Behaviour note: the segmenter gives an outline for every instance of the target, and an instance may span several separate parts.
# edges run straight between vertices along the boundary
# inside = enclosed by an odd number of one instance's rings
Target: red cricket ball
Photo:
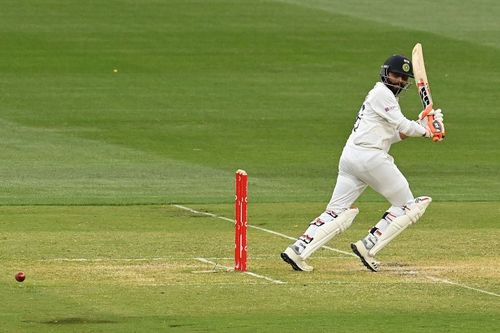
[[[15,275],[15,279],[19,282],[23,282],[24,281],[26,277],[24,273],[23,272],[19,272]]]

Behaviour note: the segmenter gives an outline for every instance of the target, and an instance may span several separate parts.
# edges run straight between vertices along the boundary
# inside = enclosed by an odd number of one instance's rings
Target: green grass
[[[500,235],[497,220],[500,204],[497,92],[500,81],[499,4],[487,0],[466,4],[451,0],[436,4],[425,0],[419,8],[402,2],[395,13],[380,9],[394,7],[393,2],[353,2],[310,0],[107,1],[3,0],[0,15],[0,293],[0,332],[26,332],[287,331],[307,330],[346,332],[376,328],[385,332],[495,332],[498,324],[500,286],[495,250]],[[278,254],[291,240],[254,229],[249,230],[250,271],[288,283],[279,285],[243,274],[225,272],[221,266],[232,266],[233,236],[231,223],[175,208],[174,203],[231,218],[233,214],[234,170],[244,168],[250,175],[250,224],[295,237],[325,208],[335,182],[337,162],[362,100],[377,79],[379,64],[391,53],[409,54],[416,41],[423,44],[434,100],[444,110],[448,136],[442,144],[416,138],[394,146],[391,152],[417,195],[427,194],[435,199],[424,218],[381,253],[384,270],[371,275],[352,256],[324,249],[310,260],[317,270],[312,274],[296,274],[280,261]],[[353,226],[330,245],[349,253],[349,243],[361,237],[388,206],[380,196],[369,190],[358,201],[361,212]],[[420,103],[413,87],[401,99],[402,108],[411,119],[419,113]],[[27,280],[20,285],[12,278],[19,269],[27,272]],[[201,263],[195,257],[209,258],[219,266]]]
[[[24,269],[28,280],[18,285],[5,273],[1,277],[3,300],[0,310],[11,331],[33,330],[38,332],[57,328],[61,331],[113,331],[126,332],[175,328],[181,331],[249,331],[253,330],[272,331],[292,330],[297,327],[334,328],[340,331],[384,324],[384,331],[397,332],[403,327],[410,332],[439,331],[460,332],[481,332],[494,331],[499,309],[497,297],[464,288],[435,282],[427,277],[450,279],[473,287],[499,294],[495,252],[482,243],[494,243],[499,234],[494,221],[495,212],[486,210],[489,204],[465,204],[470,213],[457,222],[454,215],[441,213],[456,210],[458,205],[437,203],[429,209],[428,216],[383,252],[384,270],[376,274],[366,271],[354,257],[322,249],[311,262],[318,270],[311,274],[298,274],[282,263],[277,254],[289,241],[259,230],[249,229],[250,271],[286,282],[279,285],[239,273],[228,272],[193,259],[199,257],[208,258],[223,266],[232,266],[232,226],[229,222],[186,212],[172,206],[63,207],[59,206],[29,207],[4,207],[3,237],[0,242],[2,267],[7,272]],[[293,235],[302,231],[302,221],[321,207],[316,203],[293,204],[281,206],[287,219],[279,219],[283,214],[274,203],[253,205],[250,216],[254,225]],[[351,229],[336,240],[333,246],[346,251],[350,241],[365,234],[366,221],[385,206],[379,203],[365,203],[366,210]],[[205,205],[199,209],[230,214],[232,205]],[[470,228],[469,223],[478,217],[476,211],[481,211],[480,220],[489,222]],[[299,208],[301,213],[285,213]],[[470,234],[482,240],[473,242]]]
[[[252,174],[254,201],[282,201],[325,200],[333,185],[338,157],[363,98],[377,77],[379,63],[393,52],[409,53],[416,40],[423,42],[436,102],[445,109],[449,137],[442,146],[416,140],[393,147],[400,168],[407,173],[416,193],[434,193],[438,200],[499,200],[495,131],[499,115],[495,111],[498,80],[497,49],[455,40],[435,34],[390,26],[349,16],[277,2],[220,1],[194,2],[144,2],[141,13],[129,2],[89,2],[47,6],[31,14],[27,24],[18,23],[16,18],[27,13],[23,6],[9,5],[2,12],[1,28],[10,32],[0,36],[5,56],[0,64],[1,78],[2,130],[5,134],[7,151],[0,170],[14,183],[14,188],[7,186],[0,193],[7,203],[57,203],[62,200],[78,203],[194,202],[221,201],[231,197],[231,189],[217,176],[222,170],[224,179],[237,168],[244,167]],[[401,100],[411,118],[419,113],[417,94],[408,93]],[[77,194],[56,198],[62,181]],[[124,178],[127,184],[122,195],[113,179]],[[197,174],[216,180],[207,187]],[[442,184],[438,188],[428,181],[429,173]],[[76,163],[69,170],[66,159]],[[164,177],[158,176],[158,169],[164,170]],[[378,196],[369,195],[368,200],[377,200]],[[19,171],[19,163],[28,169]],[[396,29],[398,34],[385,35]]]

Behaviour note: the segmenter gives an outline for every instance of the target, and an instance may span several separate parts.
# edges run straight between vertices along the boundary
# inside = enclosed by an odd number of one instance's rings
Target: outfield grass
[[[311,274],[296,273],[282,263],[277,254],[289,241],[261,230],[249,229],[250,251],[249,271],[287,283],[277,284],[240,273],[226,272],[222,267],[232,265],[232,224],[226,221],[184,211],[172,206],[64,207],[5,207],[0,259],[6,273],[25,269],[27,281],[17,285],[7,273],[1,276],[3,300],[0,311],[9,331],[33,330],[38,332],[57,328],[62,331],[109,331],[126,332],[168,329],[183,331],[287,331],[295,328],[345,331],[384,324],[384,331],[435,332],[494,332],[499,311],[498,297],[458,286],[436,283],[435,279],[450,279],[466,285],[499,294],[497,259],[494,249],[484,247],[484,243],[495,243],[498,232],[494,220],[495,212],[487,211],[488,204],[465,204],[470,212],[457,222],[455,216],[438,213],[457,209],[458,204],[437,204],[430,208],[429,217],[400,237],[381,257],[385,265],[380,274],[369,273],[353,256],[326,250],[320,251],[311,262],[318,270]],[[293,235],[301,231],[303,219],[314,214],[320,205],[311,203],[279,205],[285,212],[279,211],[276,204],[253,204],[250,216],[254,225]],[[357,223],[333,245],[342,251],[348,251],[348,243],[366,233],[366,220],[373,213],[361,213]],[[199,206],[202,211],[215,211],[230,215],[232,205]],[[490,220],[471,230],[467,221],[476,219],[476,210],[482,211],[481,220]],[[364,203],[365,211],[383,210],[381,203]],[[216,262],[219,266],[198,262],[200,257]],[[471,241],[471,234],[482,241]],[[301,213],[286,213],[299,208]]]
[[[0,332],[17,332],[296,331],[335,331],[374,330],[386,332],[495,332],[498,326],[500,287],[497,254],[500,189],[497,97],[500,80],[499,3],[485,0],[467,4],[456,1],[399,4],[396,11],[392,2],[303,0],[110,1],[2,0],[0,20]],[[349,254],[349,243],[363,235],[388,206],[378,194],[368,190],[357,203],[361,211],[353,227],[330,244],[336,251],[322,250],[310,260],[317,270],[311,274],[297,274],[279,260],[279,253],[324,207],[333,189],[339,155],[364,97],[377,79],[379,64],[392,53],[409,54],[417,41],[423,44],[434,100],[444,110],[448,136],[440,145],[418,138],[393,146],[392,153],[416,195],[427,194],[435,199],[423,219],[382,252],[383,270],[373,275]],[[250,224],[281,234],[249,229],[250,271],[286,284],[224,270],[232,265],[232,223],[202,214],[206,212],[233,218],[234,171],[242,167],[250,174]],[[400,98],[405,114],[414,119],[421,105],[413,88]],[[12,278],[21,269],[28,277],[21,285]],[[202,213],[185,211],[173,204],[184,205]],[[200,262],[201,257],[218,265]]]

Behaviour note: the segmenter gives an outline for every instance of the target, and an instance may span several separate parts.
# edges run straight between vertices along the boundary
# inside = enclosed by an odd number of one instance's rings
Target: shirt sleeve
[[[399,132],[400,132],[409,137],[417,137],[424,136],[426,132],[425,128],[415,121],[412,121],[406,118],[401,111],[399,104],[394,95],[388,93],[378,95],[378,98],[372,100],[371,105],[375,112],[384,119]]]
[[[399,132],[397,131],[395,131],[393,137],[391,137],[389,142],[392,144],[402,141],[402,139]]]

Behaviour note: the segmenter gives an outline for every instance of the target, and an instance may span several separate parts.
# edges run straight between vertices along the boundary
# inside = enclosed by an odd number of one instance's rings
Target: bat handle
[[[432,103],[428,105],[427,105],[424,110],[424,111],[421,115],[421,119],[422,119],[427,116],[428,116],[428,115],[432,110],[433,112],[433,105]],[[428,117],[432,117],[432,120],[434,120],[434,118],[432,115]]]
[[[435,142],[442,140],[443,136],[443,133],[441,132],[437,132],[433,134],[432,141]],[[434,115],[428,115],[428,122],[429,128],[430,128],[434,127],[433,123],[435,118],[434,119]]]
[[[429,115],[429,113],[433,111],[433,104],[431,103],[427,105],[421,115],[421,119],[425,118],[427,115],[428,122],[428,126],[429,128],[433,128],[434,127],[433,123],[435,118],[434,119],[434,115]],[[438,132],[433,135],[432,140],[434,142],[440,141],[443,137],[443,133],[439,132]]]

